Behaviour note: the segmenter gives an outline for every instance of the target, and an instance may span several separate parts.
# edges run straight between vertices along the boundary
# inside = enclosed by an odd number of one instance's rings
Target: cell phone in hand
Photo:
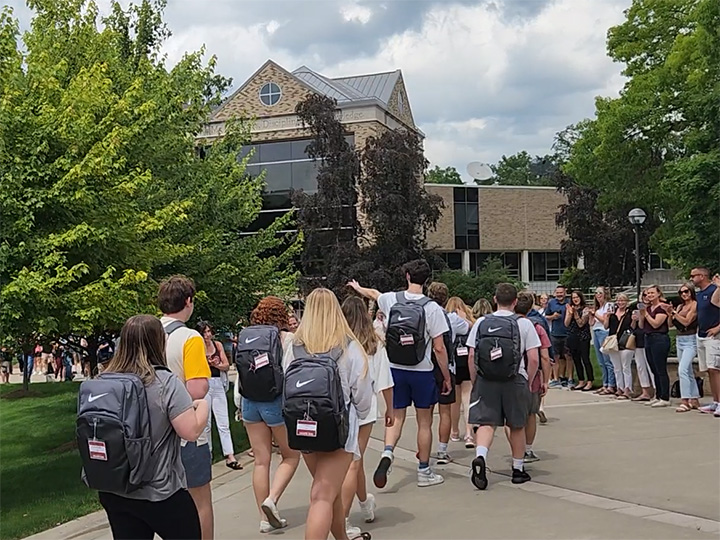
[[[640,310],[645,309],[646,307],[645,303],[641,302],[638,302],[637,307]]]

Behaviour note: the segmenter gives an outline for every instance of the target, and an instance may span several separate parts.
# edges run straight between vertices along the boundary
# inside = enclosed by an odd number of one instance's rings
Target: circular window
[[[262,86],[259,93],[259,96],[262,103],[267,106],[272,106],[278,103],[281,98],[282,94],[280,87],[274,82],[270,82]]]

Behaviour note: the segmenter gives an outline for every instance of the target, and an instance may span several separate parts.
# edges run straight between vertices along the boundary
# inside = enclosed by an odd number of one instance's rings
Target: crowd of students
[[[547,421],[541,405],[548,388],[562,387],[659,405],[670,401],[666,364],[670,323],[685,337],[694,331],[702,368],[709,368],[714,400],[703,412],[718,410],[717,384],[720,380],[720,277],[711,284],[709,271],[696,268],[691,277],[696,288],[685,284],[679,293],[690,299],[675,307],[665,304],[657,287],[647,288],[637,310],[630,311],[628,299],[620,294],[613,304],[606,289],[598,288],[593,305],[587,306],[581,292],[556,288],[554,299],[540,298],[507,284],[498,284],[492,301],[479,301],[471,308],[458,297],[450,297],[447,285],[430,281],[431,269],[423,259],[405,264],[406,289],[385,294],[352,281],[347,284],[354,292],[341,304],[330,290],[318,288],[307,296],[303,318],[298,322],[278,297],[263,298],[250,315],[250,325],[238,335],[234,349],[240,409],[255,459],[252,480],[262,534],[287,527],[278,504],[302,460],[312,475],[305,538],[342,540],[371,537],[347,520],[356,497],[365,523],[375,520],[376,502],[366,485],[364,458],[373,424],[379,419],[379,400],[384,400],[384,449],[371,477],[377,489],[386,487],[409,407],[414,407],[417,426],[417,487],[426,488],[445,482],[431,466],[432,440],[437,439],[434,463],[450,463],[449,443],[462,441],[476,452],[469,471],[472,484],[481,491],[488,487],[487,460],[496,427],[504,427],[512,455],[512,483],[530,481],[525,465],[539,459],[533,450],[538,422]],[[100,377],[83,383],[79,398],[78,441],[88,485],[99,490],[115,538],[212,538],[214,534],[208,425],[214,413],[228,467],[241,468],[234,459],[225,394],[229,361],[209,325],[202,323],[195,331],[184,324],[192,317],[195,289],[191,280],[178,275],[160,284],[161,321],[149,316],[132,317],[124,326],[116,353]],[[135,462],[110,463],[110,445],[120,444],[108,416],[121,414],[111,398],[105,406],[101,397],[122,395],[130,387],[122,374],[140,377],[145,387],[153,432],[146,433],[155,457],[141,476]],[[698,408],[688,338],[681,341],[681,408]],[[603,387],[593,390],[594,373],[589,350],[594,339],[603,376]],[[637,362],[642,392],[633,396],[631,358]],[[273,443],[279,447],[281,461],[273,477],[270,470]],[[437,434],[433,430],[435,405],[440,413]],[[126,471],[125,480],[118,485],[118,471]],[[378,308],[372,320],[368,302]],[[467,429],[461,440],[461,417]]]

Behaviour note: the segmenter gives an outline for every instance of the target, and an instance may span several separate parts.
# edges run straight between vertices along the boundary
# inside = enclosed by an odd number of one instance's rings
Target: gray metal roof
[[[335,99],[340,103],[371,99],[377,99],[387,107],[393,89],[400,76],[400,70],[390,72],[351,77],[327,78],[311,70],[305,66],[301,67],[291,73],[322,94]]]

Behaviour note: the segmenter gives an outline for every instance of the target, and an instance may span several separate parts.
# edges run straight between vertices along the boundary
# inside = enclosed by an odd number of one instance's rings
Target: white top
[[[431,357],[432,349],[432,339],[436,338],[449,330],[444,314],[443,309],[436,303],[431,301],[424,306],[425,314],[425,334],[426,346],[424,360],[415,366],[407,366],[394,364],[390,364],[392,368],[411,371],[433,371],[434,368]],[[380,295],[377,301],[378,305],[388,318],[392,307],[397,303],[396,293],[391,292]],[[412,293],[405,291],[404,294],[406,299],[411,300],[421,300],[425,295]]]
[[[602,307],[596,309],[596,314],[601,314],[599,315],[605,316],[608,312],[612,305],[610,302],[606,302]],[[595,323],[591,326],[592,330],[605,330],[603,323],[599,321],[595,317]]]
[[[378,396],[380,392],[394,386],[389,360],[384,345],[380,343],[375,354],[368,356],[369,368],[369,373],[372,377],[373,391],[371,410],[367,418],[360,421],[360,425],[364,425],[375,422],[379,416],[378,405]]]
[[[358,433],[360,422],[365,421],[371,413],[372,401],[374,395],[372,374],[369,366],[365,375],[365,366],[364,353],[361,347],[356,341],[352,340],[338,361],[338,368],[346,404],[349,409],[349,432],[344,451],[354,454],[356,461],[361,457],[358,440]],[[293,347],[289,346],[285,351],[283,361],[283,367],[285,371],[294,359]]]
[[[536,331],[533,322],[526,318],[522,317],[517,320],[521,338],[521,352],[524,353],[532,349],[539,348],[541,345],[540,339]],[[486,318],[482,316],[475,324],[470,332],[467,342],[470,349],[474,349],[478,329],[480,322]],[[515,315],[511,312],[506,310],[498,310],[492,315],[505,317]],[[526,380],[529,378],[523,362],[521,362],[519,368],[518,373],[523,376]]]

